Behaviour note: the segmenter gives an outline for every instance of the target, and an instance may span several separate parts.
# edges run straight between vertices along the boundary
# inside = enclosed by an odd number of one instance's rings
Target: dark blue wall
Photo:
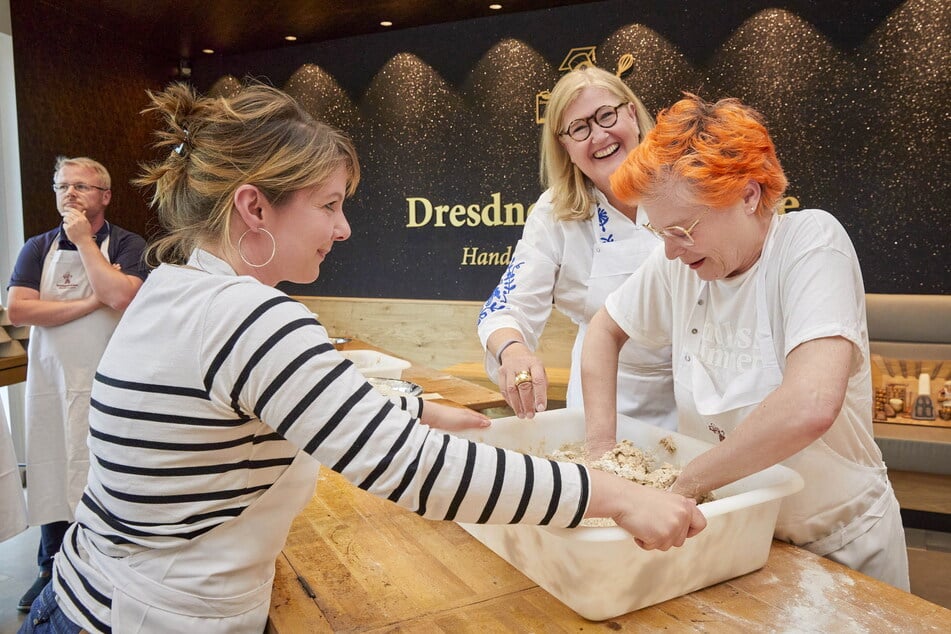
[[[540,193],[535,95],[550,88],[561,74],[559,66],[571,48],[595,45],[597,64],[614,71],[622,55],[633,54],[634,66],[624,77],[653,113],[676,100],[684,89],[709,97],[737,96],[765,114],[800,208],[821,207],[837,216],[850,233],[858,251],[869,293],[945,293],[951,288],[948,197],[949,81],[951,5],[943,0],[812,2],[709,2],[705,0],[614,0],[541,11],[513,14],[235,56],[195,59],[192,78],[200,89],[225,92],[246,75],[264,79],[295,94],[313,114],[348,132],[356,140],[365,175],[357,196],[346,205],[354,237],[335,248],[314,285],[286,287],[291,293],[364,297],[484,299],[499,280],[503,265],[463,265],[464,253],[502,254],[520,235],[520,226],[411,227],[407,198],[427,199],[434,205],[489,206],[493,203],[531,205]]]

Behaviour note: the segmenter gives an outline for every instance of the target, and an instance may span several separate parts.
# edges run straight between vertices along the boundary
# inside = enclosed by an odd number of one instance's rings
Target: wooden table
[[[322,468],[315,496],[292,526],[287,543],[277,562],[267,632],[277,634],[328,632],[576,632],[589,630],[736,632],[782,631],[792,627],[799,632],[951,632],[951,611],[798,548],[774,540],[766,566],[753,573],[601,623],[584,620],[452,522],[429,521],[352,486],[338,474]]]
[[[951,631],[951,611],[796,547],[774,540],[766,566],[753,573],[601,623],[586,621],[452,522],[430,521],[354,487],[339,475],[323,467],[314,497],[294,521],[285,546],[276,563],[276,574],[266,632],[273,634],[337,632],[479,633],[488,632],[575,632],[597,630],[719,632],[781,631],[834,632]],[[404,377],[446,397],[471,406],[488,406],[481,387],[415,365]],[[364,342],[352,341],[342,348],[380,350]]]
[[[410,368],[403,371],[402,378],[420,385],[427,394],[438,394],[447,401],[477,410],[508,406],[500,392],[435,369],[413,363]],[[337,347],[341,350],[372,350],[393,356],[390,352],[358,339],[354,339]]]

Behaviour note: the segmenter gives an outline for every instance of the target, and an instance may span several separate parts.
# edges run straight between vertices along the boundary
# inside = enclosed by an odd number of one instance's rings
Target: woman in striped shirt
[[[22,631],[91,632],[261,632],[266,620],[275,561],[294,517],[313,493],[319,464],[325,464],[360,487],[429,518],[487,523],[524,523],[571,527],[587,516],[612,517],[646,548],[670,548],[702,529],[706,522],[692,501],[568,463],[559,463],[474,443],[434,430],[488,424],[481,415],[410,398],[397,404],[374,391],[352,364],[337,353],[323,328],[304,307],[273,287],[280,281],[311,283],[334,243],[351,235],[342,205],[360,180],[353,144],[341,134],[313,120],[295,101],[276,89],[255,85],[230,98],[202,98],[182,84],[153,95],[151,109],[165,120],[158,146],[171,149],[167,158],[146,168],[138,183],[154,188],[152,203],[167,234],[150,248],[159,263],[124,315],[100,363],[91,395],[89,481],[46,591],[35,603]]]

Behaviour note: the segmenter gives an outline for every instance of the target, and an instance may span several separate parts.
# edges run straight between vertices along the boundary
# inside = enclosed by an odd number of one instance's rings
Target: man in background
[[[20,251],[9,285],[8,314],[14,324],[32,326],[29,340],[26,397],[27,506],[30,525],[41,525],[41,538],[38,553],[39,574],[33,585],[18,602],[18,610],[27,611],[50,579],[54,559],[86,483],[88,468],[87,436],[90,389],[99,360],[123,310],[133,298],[148,274],[143,260],[144,238],[107,222],[104,215],[111,200],[111,178],[105,167],[93,159],[58,157],[54,170],[53,188],[62,225],[28,240]]]

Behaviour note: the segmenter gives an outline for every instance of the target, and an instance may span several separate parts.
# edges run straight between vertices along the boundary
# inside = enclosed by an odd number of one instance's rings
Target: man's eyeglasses
[[[668,239],[676,243],[687,247],[694,246],[695,242],[691,233],[710,209],[708,208],[701,213],[693,223],[687,228],[679,226],[670,226],[659,229],[653,227],[649,222],[644,226],[661,239]]]
[[[94,190],[106,191],[110,188],[92,185],[84,183],[54,183],[52,186],[53,191],[57,193],[64,193],[68,191],[70,187],[71,187],[80,193],[88,193]]]
[[[576,119],[570,122],[565,130],[559,133],[558,136],[568,136],[572,139],[578,142],[584,141],[589,138],[592,132],[592,127],[589,122],[595,123],[600,127],[604,129],[611,128],[617,123],[618,117],[618,110],[630,102],[623,102],[614,107],[605,105],[598,108],[593,115],[585,118]]]

